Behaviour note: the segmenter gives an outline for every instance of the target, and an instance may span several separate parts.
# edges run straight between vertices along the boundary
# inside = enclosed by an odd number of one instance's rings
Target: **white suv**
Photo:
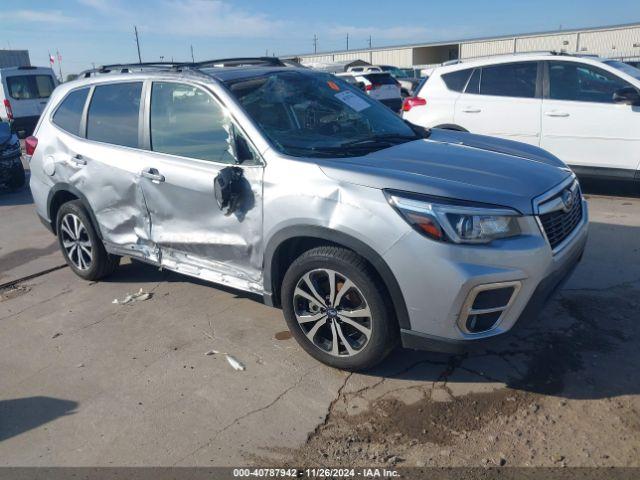
[[[406,100],[403,106],[403,118],[415,124],[426,127],[439,127],[488,135],[526,142],[546,149],[568,164],[580,175],[627,179],[640,179],[640,70],[619,61],[590,57],[550,53],[518,54],[473,60],[437,68],[415,96]]]

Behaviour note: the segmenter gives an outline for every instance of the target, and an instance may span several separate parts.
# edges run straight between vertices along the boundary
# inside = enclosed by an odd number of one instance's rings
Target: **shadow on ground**
[[[26,205],[33,204],[33,199],[29,188],[28,187],[28,177],[27,180],[27,184],[23,187],[17,190],[8,190],[4,188],[0,187],[0,206],[13,206]]]
[[[4,400],[0,400],[0,442],[18,435],[52,421],[60,417],[73,414],[78,405],[75,401],[66,400],[42,396],[30,397]]]

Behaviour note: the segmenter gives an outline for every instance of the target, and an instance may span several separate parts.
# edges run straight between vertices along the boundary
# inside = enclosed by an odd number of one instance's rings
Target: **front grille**
[[[571,209],[567,213],[563,210],[558,210],[543,214],[539,217],[543,228],[552,249],[554,249],[559,245],[575,230],[582,220],[583,214],[582,199],[578,189],[577,192],[577,197]]]

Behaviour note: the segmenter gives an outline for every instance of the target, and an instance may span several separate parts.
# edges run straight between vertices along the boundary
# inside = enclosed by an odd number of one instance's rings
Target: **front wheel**
[[[398,329],[392,312],[390,299],[386,298],[385,290],[376,274],[364,260],[352,251],[336,247],[318,247],[306,252],[293,262],[286,273],[283,282],[281,298],[285,318],[291,332],[301,346],[316,359],[330,366],[347,370],[363,370],[371,367],[383,360],[397,343]]]
[[[85,280],[98,280],[114,272],[119,263],[119,257],[107,253],[102,242],[97,234],[83,205],[80,201],[76,200],[63,204],[57,213],[56,230],[61,249],[67,263],[76,274]]]

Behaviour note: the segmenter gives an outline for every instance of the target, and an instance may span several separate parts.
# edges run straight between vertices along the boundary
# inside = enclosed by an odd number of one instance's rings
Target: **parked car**
[[[99,280],[116,270],[122,254],[173,271],[262,296],[266,304],[281,307],[292,335],[309,354],[330,366],[360,370],[380,362],[400,340],[405,347],[455,351],[504,334],[535,312],[581,258],[587,236],[587,206],[574,175],[560,160],[537,147],[489,137],[412,126],[362,92],[330,74],[284,66],[271,58],[257,59],[252,67],[211,67],[216,61],[186,66],[130,66],[119,66],[85,73],[81,80],[65,83],[55,91],[35,131],[25,144],[32,171],[30,185],[40,219],[56,234],[63,254],[72,271],[85,280]]]
[[[382,68],[378,66],[370,65],[362,65],[358,66],[352,66],[347,68],[347,72],[352,73],[379,73],[383,72]]]
[[[401,87],[401,94],[403,98],[413,95],[414,90],[420,82],[420,78],[415,77],[412,69],[410,75],[406,69],[401,69],[397,67],[388,65],[379,65],[381,70],[388,73],[397,80]]]
[[[338,74],[337,76],[343,78],[347,76],[352,76],[360,87],[361,85],[367,95],[381,102],[395,112],[399,113],[402,106],[402,97],[400,85],[389,73],[375,72],[369,73],[352,73]]]
[[[51,68],[27,66],[29,67],[16,67],[0,68],[0,99],[3,108],[0,108],[0,120],[11,123],[13,131],[22,135],[30,135],[34,128],[50,96],[57,84],[57,80]]]
[[[578,175],[627,179],[640,179],[640,70],[619,61],[562,54],[537,54],[520,54],[480,59],[437,68],[414,98],[407,99],[403,107],[403,117],[414,124],[426,127],[439,127],[511,139],[542,147],[566,162]]]
[[[11,132],[10,124],[0,121],[0,186],[12,190],[23,187],[25,183],[25,172],[21,160],[21,149],[19,140],[17,136]]]

